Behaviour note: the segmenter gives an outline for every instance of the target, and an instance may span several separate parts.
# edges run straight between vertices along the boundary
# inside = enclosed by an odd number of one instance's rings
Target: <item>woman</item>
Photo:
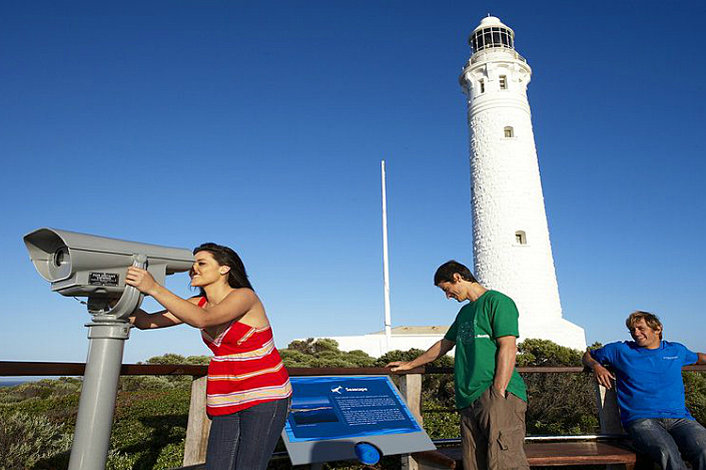
[[[151,296],[167,310],[151,315],[139,309],[131,319],[134,325],[141,329],[162,328],[184,323],[201,330],[203,340],[214,354],[209,365],[207,383],[207,413],[212,420],[207,453],[207,469],[265,469],[276,444],[286,418],[292,391],[287,372],[274,345],[271,328],[262,304],[248,280],[244,265],[237,254],[230,248],[212,243],[206,243],[194,249],[195,260],[190,273],[192,287],[199,287],[201,295],[190,299],[182,299],[158,283],[146,270],[134,267],[128,269],[126,283]]]

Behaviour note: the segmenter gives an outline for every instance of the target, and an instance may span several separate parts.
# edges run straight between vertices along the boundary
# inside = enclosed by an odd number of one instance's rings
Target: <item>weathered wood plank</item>
[[[619,464],[635,465],[636,459],[635,453],[622,443],[602,442],[533,442],[525,444],[525,450],[530,466],[569,466]],[[462,460],[461,446],[447,448],[441,448],[437,451],[423,452],[413,454],[421,463],[421,468],[459,468]],[[432,466],[426,466],[426,462],[430,462]]]
[[[415,417],[420,426],[423,426],[423,421],[421,411],[422,374],[407,374],[400,377],[400,391],[410,411]],[[402,470],[419,470],[419,466],[417,460],[410,454],[404,454],[401,458]]]
[[[208,438],[211,426],[211,422],[208,418],[206,412],[206,389],[207,377],[201,377],[192,382],[191,396],[187,426],[183,463],[184,466],[200,464],[205,463]]]

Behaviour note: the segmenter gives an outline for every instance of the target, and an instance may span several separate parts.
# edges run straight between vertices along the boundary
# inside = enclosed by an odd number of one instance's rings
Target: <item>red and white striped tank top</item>
[[[201,337],[214,354],[208,367],[207,388],[207,415],[212,416],[231,414],[264,402],[287,398],[293,394],[288,374],[275,347],[271,328],[269,326],[259,329],[234,320],[224,331],[214,339],[203,329]],[[202,297],[198,304],[201,308],[207,303],[206,298]]]

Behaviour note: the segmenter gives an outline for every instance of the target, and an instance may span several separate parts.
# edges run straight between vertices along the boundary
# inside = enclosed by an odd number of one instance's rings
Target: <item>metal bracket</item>
[[[117,320],[125,321],[141,304],[144,296],[137,288],[127,285],[117,303],[111,307],[107,303],[106,298],[89,298],[88,303],[88,311],[93,317],[93,322],[113,322]],[[132,266],[147,269],[147,256],[143,254],[134,254]]]

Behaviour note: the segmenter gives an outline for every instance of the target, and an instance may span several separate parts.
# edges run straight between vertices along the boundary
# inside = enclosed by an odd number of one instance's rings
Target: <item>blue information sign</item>
[[[338,376],[334,377],[294,377],[290,379],[293,387],[292,406],[282,434],[292,465],[298,465],[317,462],[355,459],[368,464],[374,464],[381,456],[430,450],[435,448],[428,436],[417,422],[388,376]]]
[[[285,426],[286,433],[291,442],[296,442],[387,434],[419,432],[421,429],[414,419],[396,390],[386,377],[296,377],[291,379],[294,391],[291,410]]]

